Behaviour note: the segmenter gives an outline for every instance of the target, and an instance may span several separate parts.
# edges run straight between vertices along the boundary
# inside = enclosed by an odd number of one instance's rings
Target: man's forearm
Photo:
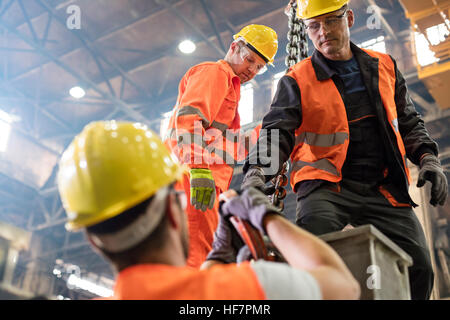
[[[279,215],[272,214],[268,214],[265,218],[264,222],[267,233],[273,243],[291,266],[308,271],[323,266],[328,266],[336,269],[350,277],[353,277],[343,261],[331,247],[323,241],[312,234],[298,227]]]

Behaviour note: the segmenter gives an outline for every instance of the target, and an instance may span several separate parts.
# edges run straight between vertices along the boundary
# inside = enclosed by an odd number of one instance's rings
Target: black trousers
[[[355,227],[367,224],[373,225],[411,256],[414,264],[409,268],[411,295],[412,300],[421,299],[429,299],[433,286],[434,274],[432,268],[430,255],[422,228],[412,208],[406,207],[393,207],[381,193],[373,186],[348,180],[339,183],[339,190],[336,183],[326,182],[317,189],[304,197],[297,196],[297,209],[296,224],[308,231],[316,235],[342,230],[348,223]]]

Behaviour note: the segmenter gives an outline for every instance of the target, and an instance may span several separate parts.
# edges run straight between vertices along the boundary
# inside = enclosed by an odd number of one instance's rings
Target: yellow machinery
[[[430,49],[434,52],[435,56],[439,61],[430,65],[423,67],[417,62],[418,74],[418,78],[422,80],[440,108],[445,109],[450,108],[450,92],[449,88],[450,78],[450,37],[447,35],[444,40],[437,44],[433,44],[426,29],[442,24],[444,29],[450,32],[450,0],[400,0],[406,12],[406,16],[410,19],[413,30],[424,35],[429,45]]]

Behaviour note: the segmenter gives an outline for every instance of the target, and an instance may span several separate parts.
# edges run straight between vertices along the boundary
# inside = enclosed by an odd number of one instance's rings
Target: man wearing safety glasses
[[[218,195],[229,188],[233,173],[233,165],[246,156],[241,154],[244,147],[241,138],[236,141],[235,137],[240,128],[240,121],[238,110],[241,84],[249,81],[266,70],[266,64],[272,64],[278,48],[277,34],[273,29],[260,25],[248,25],[236,34],[224,59],[216,62],[204,62],[189,69],[180,82],[178,98],[171,117],[165,143],[180,162],[189,166],[190,172],[184,178],[182,184],[178,184],[177,189],[184,190],[188,199],[186,211],[188,216],[190,241],[188,265],[194,267],[200,267],[211,248],[214,232],[218,224]]]
[[[430,203],[435,206],[444,204],[448,193],[448,182],[438,159],[438,146],[429,135],[409,95],[405,80],[392,57],[386,54],[358,47],[350,41],[350,30],[355,20],[354,13],[348,6],[348,0],[298,0],[298,14],[305,24],[308,35],[315,48],[313,55],[296,64],[280,81],[269,112],[265,115],[257,147],[253,148],[249,158],[258,161],[246,162],[243,169],[245,175],[242,188],[255,187],[263,190],[266,182],[272,178],[265,168],[265,164],[282,164],[290,158],[292,162],[291,185],[297,196],[297,225],[317,235],[341,230],[348,224],[355,226],[372,224],[411,256],[414,264],[409,268],[411,299],[429,299],[433,284],[433,273],[430,256],[422,227],[412,208],[417,206],[408,193],[408,185],[412,182],[406,160],[420,167],[417,186],[422,187],[428,179],[432,185]],[[279,153],[272,152],[272,158],[265,158],[263,153],[253,155],[269,142],[273,131],[279,134]]]

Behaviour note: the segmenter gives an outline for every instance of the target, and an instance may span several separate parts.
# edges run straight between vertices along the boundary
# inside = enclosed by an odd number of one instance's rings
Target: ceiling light
[[[78,99],[80,99],[84,97],[86,93],[84,89],[78,86],[76,86],[70,89],[70,95],[75,98]]]
[[[7,148],[10,134],[11,130],[11,126],[10,123],[0,120],[0,152],[5,152]]]
[[[196,46],[195,43],[190,40],[185,40],[181,42],[178,47],[181,52],[186,54],[190,54],[194,52],[196,50]]]

